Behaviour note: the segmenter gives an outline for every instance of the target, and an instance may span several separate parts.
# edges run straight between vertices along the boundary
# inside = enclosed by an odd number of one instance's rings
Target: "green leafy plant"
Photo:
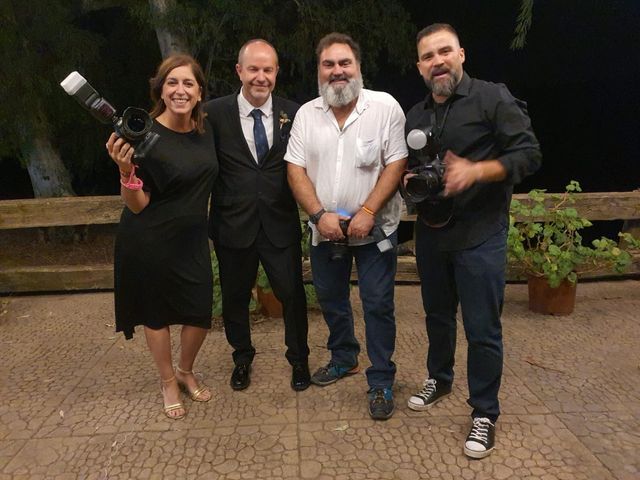
[[[588,219],[581,217],[573,206],[576,193],[582,191],[578,181],[571,181],[562,194],[546,194],[545,190],[535,189],[528,193],[529,201],[524,203],[517,200],[512,200],[510,210],[510,224],[507,243],[507,251],[508,261],[528,276],[545,277],[552,288],[559,286],[565,279],[574,285],[579,275],[607,267],[621,273],[631,264],[632,256],[614,241],[605,237],[593,241],[591,246],[583,245],[580,230],[593,224]],[[618,233],[619,237],[631,248],[640,248],[640,241],[627,233]]]
[[[219,263],[214,249],[212,248],[210,253],[212,266],[213,278],[213,295],[212,318],[218,318],[222,317],[222,300],[220,283],[219,274]]]
[[[259,266],[256,279],[256,286],[262,289],[266,293],[272,292],[272,289],[266,273],[261,262]]]

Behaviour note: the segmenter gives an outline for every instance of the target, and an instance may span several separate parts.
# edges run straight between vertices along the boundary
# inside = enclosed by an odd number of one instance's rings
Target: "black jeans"
[[[461,306],[463,323],[468,346],[467,368],[469,395],[468,403],[473,407],[472,417],[487,417],[494,422],[500,414],[498,397],[503,367],[503,354],[502,331],[500,318],[504,299],[506,256],[506,229],[502,229],[481,244],[469,249],[445,252],[438,251],[432,241],[429,230],[419,220],[416,224],[416,259],[421,282],[423,304],[426,315],[426,326],[429,343],[427,359],[427,369],[430,377],[442,384],[451,385],[454,377],[454,363],[456,343],[456,315],[458,302]]]

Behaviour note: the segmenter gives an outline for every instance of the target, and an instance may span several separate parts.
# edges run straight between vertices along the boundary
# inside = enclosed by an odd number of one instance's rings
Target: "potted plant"
[[[570,314],[573,310],[575,302],[576,283],[580,274],[610,268],[620,273],[631,263],[632,257],[613,240],[603,237],[593,241],[591,246],[583,245],[580,230],[592,225],[588,219],[581,217],[573,206],[575,193],[581,191],[578,181],[571,181],[562,194],[546,194],[545,190],[535,189],[528,193],[529,201],[525,203],[513,199],[510,209],[510,225],[507,243],[507,255],[509,263],[526,275],[528,280],[530,310],[541,313],[564,315]],[[640,242],[628,233],[618,233],[630,248],[640,248]]]

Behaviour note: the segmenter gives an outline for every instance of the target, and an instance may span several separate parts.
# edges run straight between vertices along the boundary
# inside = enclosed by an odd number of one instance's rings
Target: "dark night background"
[[[527,101],[534,128],[542,147],[544,159],[542,169],[516,188],[517,193],[534,188],[546,188],[551,191],[561,191],[571,179],[579,180],[585,191],[626,191],[640,188],[640,163],[636,157],[640,148],[638,112],[640,93],[637,83],[640,76],[639,55],[640,0],[535,0],[532,25],[524,49],[512,52],[509,48],[520,3],[513,0],[487,1],[485,0],[404,1],[417,29],[437,21],[450,23],[457,29],[466,54],[465,70],[473,77],[506,84],[515,96]],[[120,8],[85,17],[86,27],[108,35],[111,39],[105,46],[104,55],[123,48],[130,52],[129,65],[148,65],[147,72],[151,73],[160,59],[160,52],[132,46],[154,44],[153,32],[139,32],[136,39],[122,35],[122,29],[133,28]],[[415,57],[407,59],[407,68],[403,73],[396,67],[385,67],[385,59],[380,59],[381,70],[372,78],[367,77],[366,52],[363,52],[363,71],[367,87],[392,93],[406,111],[425,95],[425,87],[415,68]],[[32,197],[28,174],[16,162],[4,161],[0,184],[0,199]],[[119,193],[115,179],[89,174],[74,179],[74,187],[79,193],[99,195]],[[132,103],[131,95],[147,105],[146,74],[124,99],[123,92],[100,92],[118,104]],[[597,229],[609,235],[619,230],[621,222],[608,222]],[[106,138],[108,131],[94,125],[95,130]],[[127,66],[123,64],[122,71],[111,73],[125,75]],[[87,190],[86,182],[92,182],[96,185]],[[302,103],[310,98],[295,98]],[[106,171],[97,167],[97,173]]]

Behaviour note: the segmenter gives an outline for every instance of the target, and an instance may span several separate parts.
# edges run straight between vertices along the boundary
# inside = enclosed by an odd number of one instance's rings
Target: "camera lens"
[[[127,140],[135,142],[145,136],[150,130],[153,124],[152,119],[146,111],[142,109],[133,107],[129,107],[124,112],[120,120],[115,128],[120,130],[121,136],[125,137]]]
[[[408,179],[406,187],[406,191],[414,201],[419,201],[433,195],[437,194],[441,189],[441,184],[440,179],[433,171],[425,170],[419,174]]]
[[[138,116],[132,116],[132,117],[128,119],[127,124],[128,129],[134,132],[139,133],[143,131],[144,131],[146,124],[145,119],[142,118]]]

